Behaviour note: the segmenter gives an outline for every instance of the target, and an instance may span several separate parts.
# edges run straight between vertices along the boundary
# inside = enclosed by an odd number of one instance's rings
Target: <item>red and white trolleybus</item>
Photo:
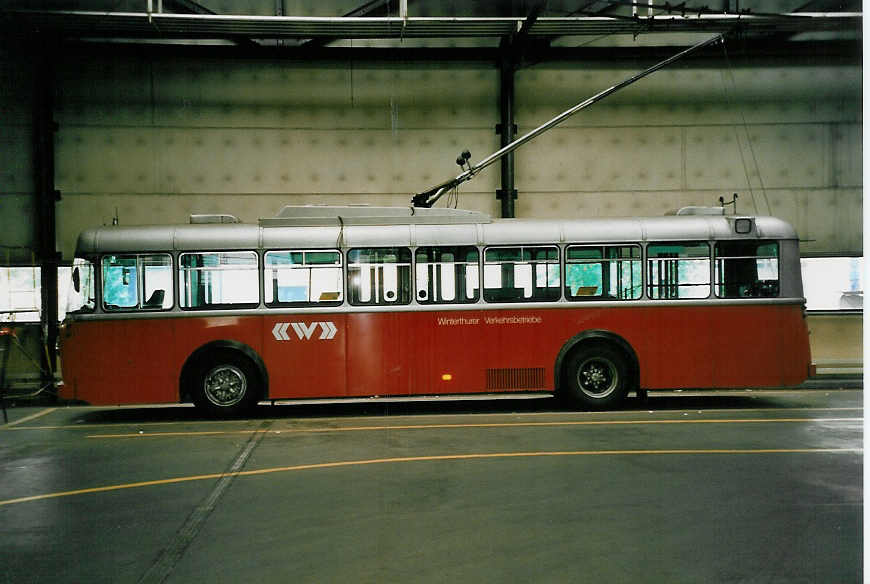
[[[71,312],[62,330],[63,397],[99,404],[193,402],[213,414],[238,412],[259,401],[374,396],[452,396],[464,394],[555,393],[587,408],[613,408],[630,392],[669,388],[777,387],[798,384],[808,376],[810,360],[796,233],[787,223],[772,217],[730,216],[709,209],[690,208],[670,217],[557,220],[494,220],[481,213],[442,208],[286,206],[277,217],[243,225],[230,216],[191,216],[191,224],[171,226],[103,227],[83,232],[77,243],[73,288],[79,307]]]

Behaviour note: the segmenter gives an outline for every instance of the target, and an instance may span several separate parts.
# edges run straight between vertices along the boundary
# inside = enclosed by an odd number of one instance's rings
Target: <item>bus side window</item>
[[[484,256],[484,299],[489,302],[534,301],[547,301],[558,300],[560,296],[561,280],[558,248],[554,246],[524,246],[522,247],[499,247],[486,249]]]
[[[172,289],[171,260],[170,254],[130,254],[120,255],[104,256],[102,260],[103,303],[106,310],[117,311],[147,309],[166,310],[173,306]]]
[[[179,270],[180,304],[182,308],[192,309],[249,306],[254,306],[259,303],[258,263],[257,254],[252,251],[232,251],[223,252],[183,253],[179,259]]]
[[[445,303],[475,303],[479,298],[479,252],[475,246],[443,246],[441,247],[421,247],[416,250],[416,296],[418,303],[424,304]]]
[[[408,304],[411,298],[411,252],[406,248],[356,248],[348,251],[348,277],[348,298],[352,305],[385,305]]]
[[[138,307],[138,289],[139,285],[138,270],[138,258],[134,255],[115,255],[102,257],[102,277],[103,291],[102,295],[104,306],[107,310],[117,310],[134,309]]]
[[[654,299],[708,298],[710,294],[710,246],[703,242],[668,242],[649,244],[647,248],[647,282],[649,298]]]
[[[642,296],[641,250],[639,245],[608,245],[606,246],[569,246],[566,251],[566,270],[565,293],[569,300],[605,299],[616,299],[620,300],[637,299]]]
[[[715,246],[716,263],[715,276],[715,288],[717,297],[724,298],[779,297],[779,279],[778,246],[776,242],[765,241],[739,240],[718,242]]]
[[[264,270],[264,284],[265,302],[267,306],[309,305],[326,304],[340,304],[343,298],[342,271],[342,260],[340,251],[330,250],[301,251],[270,251],[265,253]]]

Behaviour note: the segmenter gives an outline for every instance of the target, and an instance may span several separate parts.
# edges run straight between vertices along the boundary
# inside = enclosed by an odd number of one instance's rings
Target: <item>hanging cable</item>
[[[752,142],[743,108],[738,106],[736,102],[736,81],[731,61],[724,41],[722,45],[727,68],[721,72],[724,93],[729,106],[739,114],[742,124],[734,124],[735,139],[749,190],[752,198],[756,214],[759,213],[758,205],[756,199],[749,170],[741,144],[737,126],[742,125],[747,143],[758,180],[762,196],[768,215],[772,214],[771,208],[758,161]],[[729,93],[726,78],[726,70],[731,83],[732,93]]]

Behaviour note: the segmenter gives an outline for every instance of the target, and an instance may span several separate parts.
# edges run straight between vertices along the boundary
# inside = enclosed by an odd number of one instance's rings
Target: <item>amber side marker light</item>
[[[452,374],[446,373],[444,374],[442,374],[441,379],[443,381],[451,381],[452,379]]]

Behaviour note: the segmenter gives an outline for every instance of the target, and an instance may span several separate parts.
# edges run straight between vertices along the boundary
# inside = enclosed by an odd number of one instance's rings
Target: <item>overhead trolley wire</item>
[[[768,215],[772,213],[763,178],[755,151],[743,108],[738,106],[736,102],[736,81],[731,61],[724,40],[722,46],[727,68],[721,70],[721,75],[723,86],[723,90],[728,106],[737,112],[742,123],[733,125],[736,142],[748,188],[757,214],[759,210],[746,159],[738,131],[738,126],[742,125],[754,168],[757,175],[761,193]],[[730,82],[732,92],[728,91],[728,78]]]

